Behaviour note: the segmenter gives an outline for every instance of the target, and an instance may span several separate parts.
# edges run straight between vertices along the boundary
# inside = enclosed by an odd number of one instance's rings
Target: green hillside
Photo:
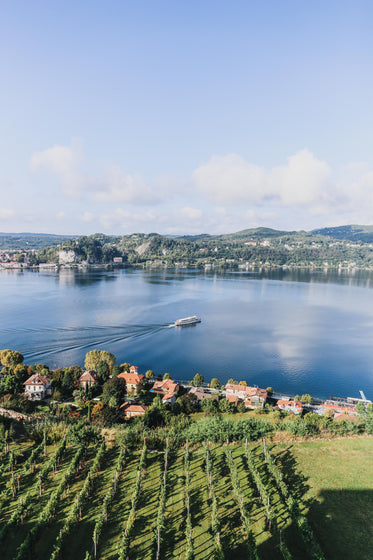
[[[338,560],[342,558],[370,560],[373,546],[373,483],[370,469],[373,458],[373,438],[364,438],[284,444],[265,443],[197,444],[183,443],[177,447],[168,447],[167,441],[155,448],[149,441],[143,446],[72,443],[68,437],[47,446],[45,455],[43,442],[27,440],[11,445],[8,451],[2,451],[3,465],[0,474],[1,501],[0,538],[2,560],[37,558],[41,560],[73,559],[132,560],[183,560],[240,559],[271,560]]]

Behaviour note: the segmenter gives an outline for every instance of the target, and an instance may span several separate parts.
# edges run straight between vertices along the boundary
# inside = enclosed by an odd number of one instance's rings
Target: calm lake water
[[[118,363],[128,362],[139,366],[140,373],[152,368],[156,374],[168,371],[176,379],[190,379],[198,371],[208,380],[215,376],[225,383],[229,377],[292,394],[306,392],[316,396],[359,396],[359,389],[363,390],[368,398],[373,398],[373,274],[361,271],[353,275],[317,272],[227,273],[222,275],[201,273],[193,271],[161,271],[120,270],[109,272],[91,272],[63,271],[59,273],[0,271],[0,348],[17,349],[24,354],[26,363],[45,363],[52,367],[83,364],[86,352],[94,348],[105,349],[115,354]],[[175,319],[195,314],[202,318],[202,323],[190,327],[176,328],[169,326]]]

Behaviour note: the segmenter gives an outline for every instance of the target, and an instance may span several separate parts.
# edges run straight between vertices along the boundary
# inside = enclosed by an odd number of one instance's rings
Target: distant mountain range
[[[7,250],[11,249],[16,250],[36,249],[37,250],[54,245],[57,245],[68,239],[72,239],[78,236],[64,235],[59,235],[39,233],[31,233],[27,232],[17,233],[8,233],[0,232],[0,249]]]
[[[239,241],[243,242],[248,239],[254,239],[259,240],[264,239],[284,237],[304,236],[308,237],[313,235],[334,238],[340,240],[350,240],[356,242],[369,243],[373,243],[373,225],[344,225],[346,226],[328,227],[313,230],[309,232],[303,231],[290,231],[261,227],[242,230],[234,233],[215,235],[204,233],[195,235],[165,236],[160,236],[169,238],[195,242],[204,240],[231,241]],[[5,249],[22,250],[33,249],[38,250],[58,245],[68,240],[74,239],[80,237],[77,235],[58,235],[52,234],[24,232],[20,233],[8,233],[0,232],[0,249]],[[99,239],[105,237],[108,241],[111,237],[117,240],[120,238],[132,238],[135,236],[146,237],[159,236],[155,232],[154,234],[129,234],[121,236],[115,235],[111,236],[100,234],[95,234],[94,237]]]

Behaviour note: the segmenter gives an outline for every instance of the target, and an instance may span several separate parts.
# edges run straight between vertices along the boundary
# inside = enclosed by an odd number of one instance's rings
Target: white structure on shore
[[[29,400],[41,400],[46,397],[51,396],[52,392],[51,381],[48,376],[37,373],[29,378],[24,384],[25,388],[25,394]]]

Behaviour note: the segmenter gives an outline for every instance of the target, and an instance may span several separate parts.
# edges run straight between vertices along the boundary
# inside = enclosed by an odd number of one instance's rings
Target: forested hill
[[[369,226],[346,226],[342,228],[331,228],[311,232],[299,231],[280,231],[268,228],[259,228],[243,230],[232,234],[216,235],[202,234],[194,236],[164,236],[156,233],[146,234],[140,233],[121,236],[111,236],[99,234],[64,240],[60,245],[44,248],[37,253],[29,253],[27,262],[31,265],[50,262],[62,264],[112,264],[116,259],[127,265],[166,266],[170,267],[225,268],[243,269],[254,266],[277,266],[354,267],[369,268],[373,267],[373,239],[366,237],[363,241],[358,238],[342,237],[357,233],[369,235]]]
[[[313,230],[312,233],[332,237],[336,239],[341,239],[355,241],[359,241],[367,243],[373,243],[373,226],[348,225],[346,226],[332,227]]]
[[[62,235],[58,235],[39,233],[6,233],[0,232],[0,249],[7,250],[20,250],[35,249],[37,250],[54,245],[58,245],[67,239],[70,239],[74,236]]]

